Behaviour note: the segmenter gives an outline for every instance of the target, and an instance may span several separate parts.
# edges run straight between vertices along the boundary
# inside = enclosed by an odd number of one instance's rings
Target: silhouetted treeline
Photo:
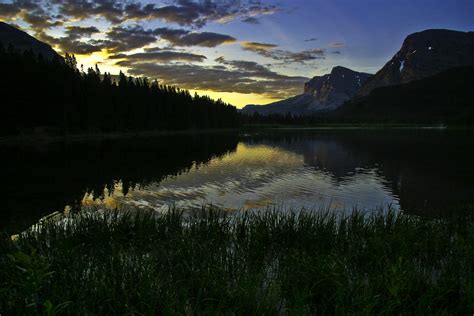
[[[158,130],[174,130],[200,128],[226,128],[238,126],[239,120],[236,108],[219,100],[215,101],[206,96],[191,95],[188,91],[169,86],[161,85],[156,81],[150,82],[145,78],[126,77],[122,72],[115,81],[109,73],[101,73],[98,67],[94,69],[90,68],[85,71],[77,69],[77,63],[75,57],[67,54],[65,58],[58,57],[53,60],[46,60],[30,51],[18,52],[11,47],[5,48],[0,45],[0,65],[2,72],[0,76],[1,97],[0,116],[0,134],[16,134],[27,131],[32,131],[40,127],[63,133],[90,131],[102,132]]]
[[[301,116],[297,115],[292,115],[291,113],[281,114],[274,114],[264,115],[257,113],[249,114],[245,114],[241,113],[241,120],[242,124],[249,125],[261,125],[287,125],[304,126],[306,125],[311,126],[323,123],[324,121],[321,117],[314,115],[305,115]]]

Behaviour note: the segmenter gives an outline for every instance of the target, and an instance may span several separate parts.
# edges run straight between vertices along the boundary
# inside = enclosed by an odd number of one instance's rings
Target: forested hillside
[[[169,86],[160,85],[157,81],[150,82],[148,79],[127,77],[121,72],[118,78],[114,78],[108,73],[101,73],[98,67],[85,70],[79,70],[74,56],[68,55],[64,58],[57,57],[51,60],[45,58],[30,51],[16,51],[12,46],[3,48],[0,44],[0,65],[2,72],[0,76],[1,101],[0,110],[0,134],[7,135],[32,132],[45,129],[57,133],[104,132],[126,131],[175,130],[202,128],[226,128],[238,126],[238,116],[236,108],[219,100],[215,101],[205,96],[191,95],[188,91]]]
[[[460,67],[447,70],[437,75],[403,84],[378,88],[374,90],[367,96],[353,99],[342,106],[328,116],[331,120],[349,122],[395,122],[456,125],[472,126],[474,121],[474,92],[473,88],[474,67]]]

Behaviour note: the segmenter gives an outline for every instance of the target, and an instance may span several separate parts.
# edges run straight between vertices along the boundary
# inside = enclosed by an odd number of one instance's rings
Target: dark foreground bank
[[[40,230],[33,229],[15,238],[3,236],[0,251],[0,314],[76,314],[219,314],[224,313],[247,314],[324,314],[347,313],[376,314],[471,314],[474,310],[474,217],[469,215],[448,219],[426,219],[389,212],[366,216],[356,212],[349,216],[337,216],[324,213],[291,213],[259,212],[228,215],[212,210],[193,215],[185,215],[175,211],[159,217],[141,212],[129,214],[96,211],[67,217],[58,222],[46,222]]]

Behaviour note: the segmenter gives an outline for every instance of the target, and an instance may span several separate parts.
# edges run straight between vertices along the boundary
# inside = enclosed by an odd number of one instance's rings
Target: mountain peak
[[[337,66],[332,69],[330,74],[319,76],[313,78],[304,85],[304,94],[264,106],[248,106],[243,109],[244,113],[274,114],[273,113],[285,114],[289,112],[296,115],[310,114],[312,113],[329,111],[335,109],[354,96],[366,80],[373,75],[365,73],[360,73],[345,67]]]
[[[421,31],[410,34],[405,38],[407,39],[425,37],[433,38],[434,37],[442,37],[457,36],[465,34],[473,33],[474,32],[469,32],[459,31],[447,29],[428,29]]]
[[[354,73],[355,71],[346,67],[342,66],[336,66],[332,69],[331,73],[344,72],[349,72]]]
[[[393,57],[374,77],[367,81],[361,89],[358,95],[368,95],[373,89],[385,86],[402,84],[432,76],[448,69],[456,67],[474,65],[474,32],[465,32],[442,29],[429,29],[423,31],[411,34],[407,36],[403,43],[401,48]]]
[[[32,50],[34,53],[42,55],[45,59],[53,59],[59,56],[49,45],[36,39],[25,32],[9,24],[0,21],[0,43],[6,48],[11,45],[17,50],[22,51]]]

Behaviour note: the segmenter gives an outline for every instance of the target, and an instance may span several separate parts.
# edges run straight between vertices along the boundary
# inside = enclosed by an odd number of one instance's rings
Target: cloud
[[[128,18],[142,19],[160,19],[169,23],[175,23],[184,26],[202,27],[209,22],[228,23],[240,18],[245,19],[254,18],[258,16],[274,14],[279,11],[279,7],[275,5],[263,5],[259,4],[239,5],[237,1],[223,1],[217,2],[207,1],[195,2],[188,0],[177,0],[174,4],[160,7],[150,4],[141,7],[136,4],[132,6],[128,6],[127,15]]]
[[[83,54],[85,55],[100,51],[106,47],[106,45],[100,41],[82,41],[81,38],[86,35],[76,34],[69,34],[68,36],[59,38],[53,37],[41,31],[36,34],[39,39],[59,48],[62,52],[67,53],[65,52],[76,54]]]
[[[328,45],[331,48],[340,48],[345,47],[345,44],[343,43],[337,42],[333,42]]]
[[[82,40],[85,38],[90,38],[94,34],[100,33],[100,30],[95,27],[66,26],[65,31],[66,36],[58,38],[50,36],[43,31],[38,31],[36,35],[39,39],[59,48],[62,52],[66,52],[76,54],[90,54],[95,52],[100,51],[106,47],[102,42],[98,41],[94,41],[90,40],[86,41]]]
[[[242,20],[242,22],[250,24],[254,24],[255,25],[260,24],[260,22],[258,18],[254,17],[247,17]]]
[[[279,99],[286,98],[301,93],[304,83],[310,79],[298,76],[288,76],[276,73],[261,65],[254,62],[235,60],[227,60],[222,57],[215,59],[220,65],[204,66],[189,64],[159,64],[146,62],[129,65],[128,73],[139,76],[145,76],[162,81],[167,84],[176,85],[186,89],[197,90],[209,90],[217,92],[232,92],[248,94],[250,93],[261,94],[268,98]]]
[[[316,41],[319,39],[315,38],[310,38],[303,41],[307,42],[311,42]]]
[[[246,5],[239,5],[240,1],[223,0],[217,1],[202,1],[180,0],[174,1],[170,4],[144,3],[137,0],[17,0],[11,3],[0,3],[0,17],[11,20],[18,19],[28,23],[37,36],[64,51],[83,54],[98,51],[106,48],[112,52],[128,51],[148,46],[160,38],[167,40],[173,46],[190,47],[188,46],[215,47],[222,44],[235,43],[236,39],[232,36],[213,32],[201,32],[179,29],[172,29],[167,27],[154,30],[147,30],[140,26],[131,26],[125,21],[133,21],[140,22],[158,19],[170,23],[196,28],[200,28],[209,22],[226,23],[239,19],[255,22],[258,16],[272,14],[279,11],[279,7],[275,5],[264,5],[257,3]],[[47,31],[54,27],[62,26],[71,19],[78,20],[84,20],[89,18],[101,18],[110,22],[111,26],[105,33],[105,38],[98,40],[85,40],[80,37],[71,35],[75,30],[65,28],[66,36],[62,37],[53,37]],[[82,37],[88,37],[88,34],[82,34]]]
[[[159,5],[152,3],[143,4],[138,1],[130,0],[125,1],[101,0],[84,1],[72,0],[49,0],[59,6],[59,10],[62,14],[79,19],[84,19],[96,16],[100,16],[116,24],[126,21],[133,20],[161,20],[168,23],[174,23],[183,26],[201,27],[209,22],[228,23],[240,17],[245,18],[263,15],[272,14],[279,10],[276,5],[249,5],[247,6],[239,5],[234,1],[226,1],[218,3],[214,3],[211,1],[195,2],[188,0],[178,0],[171,4]]]
[[[184,36],[183,36],[176,40],[171,42],[173,44],[177,46],[196,46],[211,47],[215,47],[221,44],[229,43],[233,43],[237,40],[231,36],[209,32],[204,32],[202,33],[190,33]]]
[[[20,13],[21,9],[15,5],[14,4],[6,3],[0,3],[0,18],[7,19],[14,17]]]
[[[227,35],[210,32],[204,32],[200,33],[196,32],[191,32],[184,30],[180,29],[158,28],[153,33],[168,41],[173,45],[178,46],[192,46],[211,47],[215,47],[222,44],[235,43],[236,39],[232,37]]]
[[[273,49],[279,46],[275,44],[260,43],[256,42],[247,42],[247,41],[241,43],[241,47],[245,50],[255,52],[262,55],[265,55]]]
[[[127,51],[143,47],[153,43],[157,41],[157,36],[153,30],[147,30],[140,26],[125,27],[119,26],[115,26],[107,32],[107,39],[102,42],[107,49],[113,52],[120,52]]]
[[[94,0],[90,1],[78,0],[48,0],[48,2],[58,7],[59,12],[65,16],[71,17],[77,19],[83,20],[92,17],[101,17],[115,24],[120,23],[124,21],[124,14],[123,1],[103,0]]]
[[[326,53],[325,49],[315,48],[298,52],[294,52],[282,50],[278,50],[272,51],[271,58],[278,60],[291,63],[304,63],[310,61],[318,60],[320,59],[324,59]]]
[[[326,53],[325,49],[317,48],[302,51],[298,52],[294,52],[278,49],[276,49],[277,45],[273,44],[260,43],[254,42],[242,42],[241,45],[242,49],[254,52],[265,57],[288,63],[306,63],[306,62],[325,58]]]
[[[32,11],[46,8],[47,15],[42,15],[43,21],[49,21],[52,15],[58,12],[64,17],[79,20],[98,17],[103,18],[115,25],[132,20],[140,21],[149,20],[159,20],[170,23],[199,28],[210,22],[228,23],[238,19],[247,19],[255,21],[256,17],[264,15],[274,14],[280,10],[279,6],[258,4],[240,5],[238,1],[204,1],[178,0],[170,4],[142,3],[137,0],[17,0],[10,3],[0,3],[0,18],[14,18],[22,14],[29,15],[30,20],[40,15]]]
[[[31,13],[23,12],[22,12],[21,16],[24,21],[30,25],[30,28],[37,32],[57,26],[59,26],[63,25],[63,21],[52,21],[49,15],[41,11],[35,11]]]
[[[0,3],[0,18],[7,19],[14,18],[27,13],[34,13],[44,15],[45,11],[41,7],[39,1],[23,0],[17,0],[10,3]]]
[[[144,47],[156,42],[159,37],[169,42],[173,46],[190,46],[213,47],[223,44],[236,42],[236,39],[227,35],[210,32],[192,32],[181,29],[159,28],[153,30],[144,28],[140,26],[125,27],[117,26],[107,32],[107,39],[103,42],[107,49],[113,52],[122,52]]]
[[[93,35],[93,34],[100,33],[99,29],[93,26],[88,27],[76,26],[66,26],[65,29],[66,29],[65,33],[71,38],[78,39],[82,37],[89,37]]]
[[[149,62],[153,62],[160,63],[176,61],[193,62],[201,62],[207,59],[206,56],[189,53],[184,52],[166,51],[160,51],[156,52],[139,53],[131,54],[118,54],[110,56],[109,59],[125,59],[116,63],[116,64],[122,66],[130,66],[138,63]]]
[[[0,18],[8,21],[11,20],[20,19],[29,24],[30,28],[36,32],[38,32],[55,26],[59,26],[63,24],[63,21],[55,20],[48,10],[46,10],[48,6],[42,5],[41,1],[19,0],[10,3],[0,3]]]
[[[255,77],[277,80],[283,80],[288,78],[287,76],[281,75],[277,73],[270,70],[264,66],[255,62],[251,61],[233,60],[227,60],[222,56],[214,60],[217,62],[224,65],[230,66],[230,70],[242,71],[249,75],[250,74]]]

